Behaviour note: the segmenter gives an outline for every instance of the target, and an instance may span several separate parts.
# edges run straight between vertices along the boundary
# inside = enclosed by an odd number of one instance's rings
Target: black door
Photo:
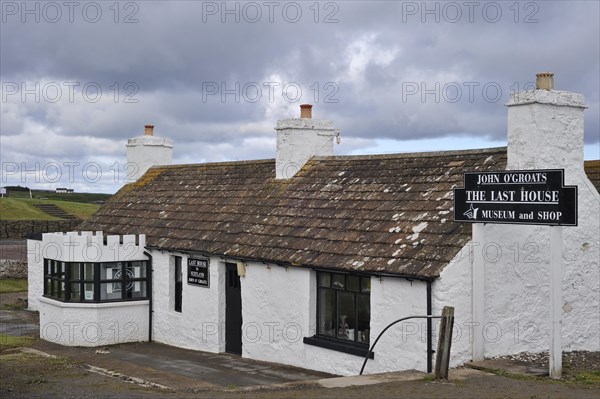
[[[237,264],[226,263],[226,338],[226,352],[241,355],[242,351],[242,310],[241,295],[240,278],[237,272]]]

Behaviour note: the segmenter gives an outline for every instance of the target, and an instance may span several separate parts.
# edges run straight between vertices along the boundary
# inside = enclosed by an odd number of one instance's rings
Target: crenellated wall
[[[28,302],[29,310],[37,310],[40,314],[40,338],[66,346],[96,346],[148,340],[149,329],[149,300],[143,300],[99,303],[85,302],[64,302],[43,296],[44,290],[44,258],[65,262],[109,262],[146,260],[145,249],[145,235],[105,236],[100,232],[69,232],[67,233],[47,233],[42,235],[42,241],[29,239],[27,243],[28,251]]]

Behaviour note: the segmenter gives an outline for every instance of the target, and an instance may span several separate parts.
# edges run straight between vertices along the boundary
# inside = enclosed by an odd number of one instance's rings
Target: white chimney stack
[[[328,156],[333,155],[333,138],[339,136],[339,130],[333,128],[333,121],[329,120],[324,120],[312,119],[312,105],[306,104],[300,105],[301,111],[300,119],[287,119],[278,121],[275,129],[277,133],[276,162],[276,179],[287,179],[293,177],[304,165],[309,159],[315,156]]]
[[[165,138],[160,138],[153,135],[154,125],[145,125],[144,134],[145,135],[129,139],[126,145],[127,149],[126,183],[136,182],[152,165],[167,165],[172,163],[172,156],[173,146],[171,141]]]
[[[569,171],[579,173],[583,170],[584,110],[586,108],[583,94],[553,90],[553,73],[545,72],[536,75],[536,90],[513,93],[508,103],[508,157],[507,164],[509,169],[543,169],[558,168],[565,169],[567,176]]]

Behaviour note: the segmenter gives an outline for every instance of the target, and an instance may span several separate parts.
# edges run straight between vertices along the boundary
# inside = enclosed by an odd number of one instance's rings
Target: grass
[[[43,201],[46,202],[53,202],[57,206],[67,212],[76,216],[81,219],[86,219],[92,215],[100,206],[99,205],[80,203],[75,202],[57,201]]]
[[[42,212],[33,206],[33,204],[38,202],[34,200],[19,199],[11,198],[0,198],[0,220],[56,220],[58,219]]]
[[[580,382],[587,384],[600,384],[600,371],[583,371],[575,374],[574,379],[575,381]]]
[[[554,384],[567,384],[580,383],[585,384],[600,385],[600,371],[568,371],[568,367],[563,367],[563,375],[562,379],[552,379],[547,376],[544,377],[510,372],[498,369],[485,369],[485,371],[493,373],[497,375],[517,380],[527,380],[542,381]]]
[[[34,337],[24,336],[20,337],[8,335],[0,332],[0,351],[7,349],[26,346],[31,346],[34,341]]]
[[[27,279],[0,279],[0,293],[6,293],[23,292],[28,290],[28,286]]]
[[[0,198],[0,220],[58,220],[58,218],[49,215],[37,209],[34,205],[39,204],[53,204],[62,209],[66,212],[74,215],[81,219],[85,219],[92,215],[99,207],[98,205],[54,200],[45,200],[22,198]]]

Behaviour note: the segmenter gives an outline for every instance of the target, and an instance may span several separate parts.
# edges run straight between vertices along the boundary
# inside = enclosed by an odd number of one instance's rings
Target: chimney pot
[[[545,90],[549,91],[553,90],[553,78],[554,74],[550,72],[545,72],[541,73],[537,73],[536,76],[536,90]]]
[[[153,131],[154,125],[145,125],[144,135],[147,136],[153,136]]]
[[[301,113],[300,118],[308,118],[308,119],[312,118],[312,108],[313,106],[309,104],[302,104],[300,105]]]

